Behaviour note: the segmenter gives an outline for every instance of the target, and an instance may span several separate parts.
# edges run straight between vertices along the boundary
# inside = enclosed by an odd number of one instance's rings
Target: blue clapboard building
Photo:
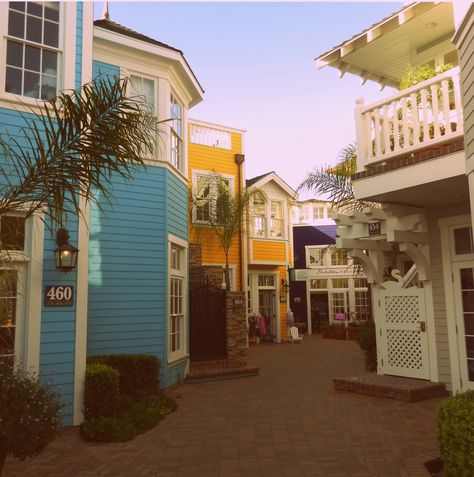
[[[0,279],[7,276],[13,284],[12,292],[0,297],[2,307],[11,310],[0,320],[0,356],[9,356],[53,383],[65,404],[65,426],[82,422],[82,401],[86,356],[101,354],[146,353],[155,355],[161,360],[161,386],[169,387],[183,378],[188,363],[187,310],[188,191],[187,178],[187,110],[202,100],[203,91],[181,51],[118,24],[106,18],[93,22],[93,4],[89,2],[9,2],[0,4],[0,22],[2,70],[0,76],[0,133],[4,139],[21,137],[22,115],[29,115],[28,108],[53,97],[61,90],[76,88],[100,75],[127,76],[130,80],[131,93],[145,96],[150,108],[163,123],[156,150],[146,158],[147,167],[137,172],[130,183],[117,178],[111,181],[113,198],[111,204],[98,197],[99,204],[84,204],[84,219],[68,217],[69,242],[79,249],[78,268],[66,274],[55,269],[56,233],[45,227],[40,213],[26,219],[21,213],[0,218],[0,227],[14,224],[21,232],[10,263],[0,267]]]

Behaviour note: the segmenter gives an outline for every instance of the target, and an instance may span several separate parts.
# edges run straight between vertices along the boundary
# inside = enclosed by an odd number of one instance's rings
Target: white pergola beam
[[[388,242],[409,243],[416,244],[425,244],[429,243],[429,238],[427,233],[419,232],[415,232],[399,230],[387,230],[386,234]]]
[[[336,247],[341,248],[359,250],[364,250],[387,251],[391,251],[391,244],[383,240],[368,240],[356,239],[341,237],[337,237],[336,242]]]

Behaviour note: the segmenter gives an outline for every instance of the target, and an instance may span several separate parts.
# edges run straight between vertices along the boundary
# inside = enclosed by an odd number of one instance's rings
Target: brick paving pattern
[[[276,476],[381,477],[428,477],[422,463],[436,456],[436,412],[442,397],[416,403],[410,403],[334,390],[333,379],[350,375],[364,375],[362,353],[355,342],[323,339],[317,336],[305,336],[304,343],[298,346],[288,344],[251,346],[248,365],[261,367],[259,376],[186,385],[172,392],[180,404],[177,412],[165,418],[158,427],[128,443],[94,444],[82,442],[76,429],[68,429],[39,456],[23,463],[8,457],[3,477],[257,477]]]

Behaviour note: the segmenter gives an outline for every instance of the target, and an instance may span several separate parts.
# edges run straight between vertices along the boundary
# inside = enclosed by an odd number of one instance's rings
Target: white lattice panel
[[[419,315],[420,311],[419,301],[419,297],[415,295],[416,296],[385,296],[385,303],[386,323],[418,323],[420,319]]]
[[[411,369],[421,369],[423,366],[423,360],[421,343],[419,331],[397,330],[388,330],[387,333],[388,359],[389,360],[388,364],[393,367]]]

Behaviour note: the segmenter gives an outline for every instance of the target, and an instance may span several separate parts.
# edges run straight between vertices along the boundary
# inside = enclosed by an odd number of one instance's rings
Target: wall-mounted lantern
[[[65,229],[59,229],[57,232],[56,243],[57,241],[57,247],[54,251],[56,269],[62,271],[66,273],[75,269],[77,265],[78,254],[79,250],[75,247],[69,243],[69,232]]]
[[[290,288],[289,282],[284,279],[281,279],[281,284],[280,288],[285,292],[288,292]]]

